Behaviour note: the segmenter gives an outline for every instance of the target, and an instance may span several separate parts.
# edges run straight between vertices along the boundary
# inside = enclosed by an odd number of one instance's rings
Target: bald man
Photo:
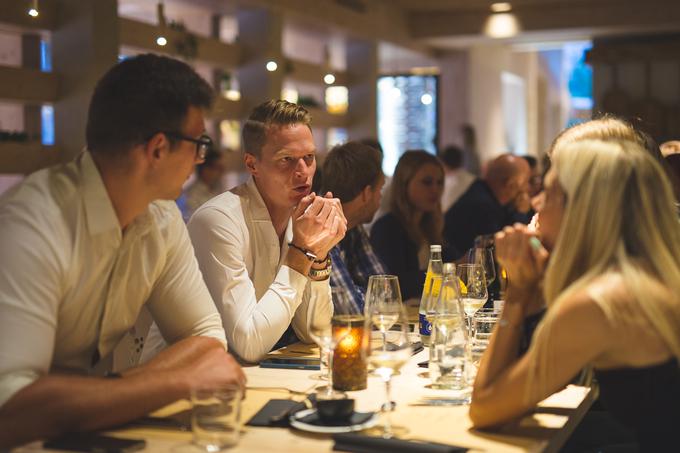
[[[509,154],[503,154],[488,163],[484,179],[476,179],[468,189],[445,214],[445,239],[457,249],[463,252],[474,246],[474,241],[477,236],[494,233],[515,221],[515,202],[526,198],[530,169],[528,164],[523,158]]]

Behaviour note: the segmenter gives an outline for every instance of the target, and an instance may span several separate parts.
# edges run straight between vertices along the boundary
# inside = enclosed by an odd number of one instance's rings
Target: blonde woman
[[[661,167],[638,142],[610,138],[607,142],[583,140],[557,143],[552,153],[552,166],[545,179],[545,197],[538,211],[539,230],[531,233],[525,226],[507,227],[495,236],[498,261],[507,269],[509,283],[504,311],[480,367],[474,387],[470,416],[476,427],[487,427],[506,422],[530,410],[537,402],[563,387],[584,366],[593,365],[600,386],[601,398],[610,411],[634,431],[642,450],[659,451],[672,444],[680,415],[680,375],[677,361],[680,356],[680,229],[675,212],[672,189]],[[543,294],[548,311],[537,329],[528,352],[521,357],[517,354],[521,328],[526,314]]]
[[[441,163],[435,156],[423,150],[409,150],[402,155],[396,167],[391,184],[390,210],[387,214],[376,221],[371,230],[371,243],[375,252],[381,259],[391,273],[398,276],[404,300],[415,297],[420,297],[429,256],[429,246],[433,244],[442,244],[443,218],[441,211],[441,202],[444,180],[444,171]],[[450,259],[448,251],[444,249],[445,256]]]

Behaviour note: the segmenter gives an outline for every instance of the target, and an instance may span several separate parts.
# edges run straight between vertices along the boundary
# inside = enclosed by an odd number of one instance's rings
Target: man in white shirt
[[[442,196],[442,212],[446,213],[450,208],[467,190],[476,179],[475,175],[469,172],[463,167],[464,153],[462,149],[454,145],[448,145],[440,154],[440,159],[444,165],[445,171],[445,187]]]
[[[198,209],[187,225],[200,267],[209,290],[220,312],[231,351],[250,362],[258,361],[275,346],[294,341],[295,337],[304,342],[312,342],[308,329],[313,306],[317,304],[316,316],[332,316],[329,281],[330,267],[329,250],[344,237],[347,225],[339,200],[310,193],[312,180],[316,167],[316,151],[310,127],[311,116],[303,107],[284,101],[268,101],[255,108],[243,128],[244,165],[252,176],[247,182],[210,200]]]
[[[227,162],[225,152],[218,149],[211,149],[207,154],[204,162],[197,165],[196,172],[196,176],[191,184],[185,188],[184,192],[177,202],[180,207],[184,218],[187,222],[196,210],[200,206],[207,201],[220,194],[226,189],[223,185],[223,178],[227,171]]]
[[[0,199],[0,427],[0,450],[38,438],[54,437],[62,432],[93,430],[121,424],[189,395],[190,387],[245,383],[243,372],[226,350],[225,337],[218,314],[202,280],[181,216],[173,201],[181,193],[181,187],[211,143],[204,133],[204,112],[212,102],[212,89],[188,65],[173,59],[144,54],[115,65],[98,83],[90,104],[86,134],[88,149],[72,162],[36,172]],[[113,349],[135,321],[142,307],[147,307],[171,347],[144,366],[126,370],[116,380],[103,377]]]

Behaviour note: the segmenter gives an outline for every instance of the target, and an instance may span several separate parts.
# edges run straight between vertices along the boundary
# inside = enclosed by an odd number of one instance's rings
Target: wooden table
[[[409,406],[423,396],[446,395],[446,391],[428,389],[427,369],[417,367],[417,363],[427,359],[427,350],[415,355],[393,380],[392,396],[397,405],[391,421],[396,425],[409,427],[408,437],[463,446],[475,451],[502,452],[557,452],[572,432],[592,403],[593,393],[587,387],[570,386],[541,402],[533,413],[496,431],[473,431],[468,415],[468,406]],[[332,451],[333,442],[329,435],[311,434],[284,428],[263,428],[245,427],[239,445],[229,451],[238,452],[307,452],[312,453]],[[249,387],[284,387],[294,390],[309,391],[323,382],[311,379],[318,371],[267,369],[252,366],[245,368]],[[116,436],[147,439],[147,452],[182,452],[182,445],[191,442],[191,433],[144,428],[120,430],[109,433]],[[384,401],[384,386],[380,378],[369,376],[367,390],[349,393],[356,401],[357,411],[376,411]],[[266,390],[248,390],[243,405],[243,420],[247,421],[271,398],[284,399],[288,397],[286,392]],[[190,404],[185,401],[180,401],[160,411],[166,413],[186,409]],[[22,452],[41,451],[41,444],[37,442],[17,450]]]

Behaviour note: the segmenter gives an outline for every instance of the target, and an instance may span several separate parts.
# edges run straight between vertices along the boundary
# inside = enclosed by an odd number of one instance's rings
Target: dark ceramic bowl
[[[345,398],[343,399],[329,399],[325,400],[321,399],[317,401],[317,409],[320,420],[326,423],[334,423],[348,421],[354,411],[355,400]]]

